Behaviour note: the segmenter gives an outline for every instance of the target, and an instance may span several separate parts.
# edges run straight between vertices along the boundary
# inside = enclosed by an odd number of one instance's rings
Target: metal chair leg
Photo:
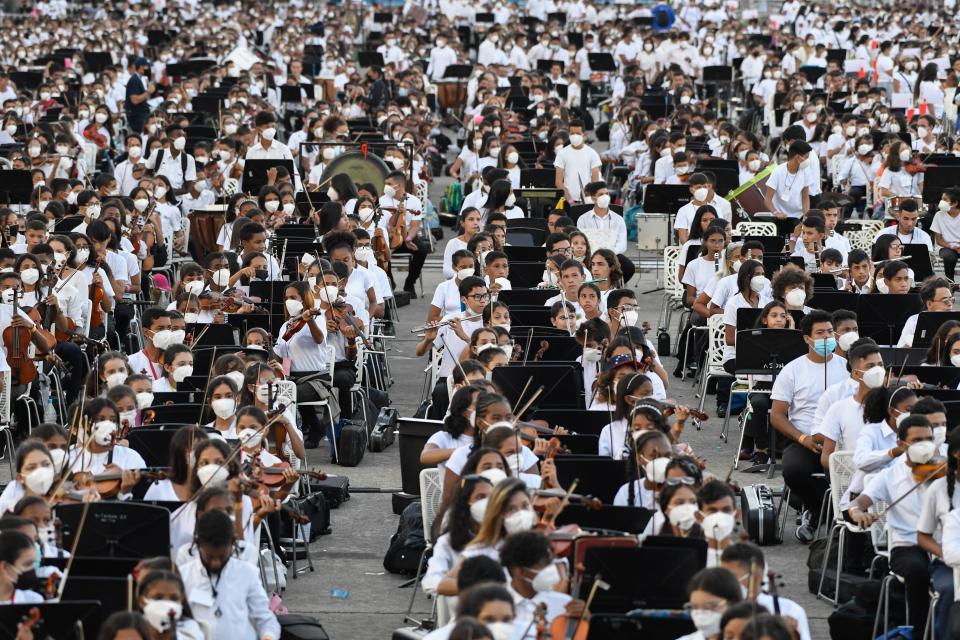
[[[835,524],[828,539],[827,546],[821,566],[821,575],[818,586],[816,597],[827,601],[835,604],[835,600],[828,599],[823,592],[823,588],[826,577],[826,571],[828,567],[828,561],[832,547],[832,535],[839,525]],[[834,596],[836,599],[836,590]]]

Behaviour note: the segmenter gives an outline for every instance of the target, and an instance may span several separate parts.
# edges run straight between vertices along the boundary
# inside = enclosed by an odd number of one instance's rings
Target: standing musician
[[[396,235],[398,239],[388,243],[393,254],[411,254],[412,258],[408,274],[403,285],[403,290],[416,298],[415,284],[419,279],[425,261],[430,249],[428,242],[419,237],[423,211],[423,205],[419,198],[407,193],[406,175],[399,171],[392,171],[385,179],[384,192],[379,201],[379,205],[385,216],[389,214],[389,219],[386,224],[392,238]]]

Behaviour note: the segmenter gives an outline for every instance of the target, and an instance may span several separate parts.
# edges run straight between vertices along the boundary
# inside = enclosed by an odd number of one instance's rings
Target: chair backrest
[[[734,235],[743,236],[775,236],[777,232],[777,228],[775,224],[771,222],[759,221],[743,221],[738,222],[734,230]]]
[[[92,302],[89,298],[82,301],[81,310],[81,314],[83,321],[82,333],[84,337],[89,337],[90,319],[92,312]]]
[[[442,361],[442,352],[433,347],[431,350],[431,356],[430,361],[425,371],[430,377],[430,384],[429,389],[432,390],[436,385],[439,380],[439,372]]]
[[[278,386],[277,395],[277,402],[293,408],[294,414],[296,416],[296,401],[297,397],[296,388],[296,383],[291,380],[280,380],[275,382]]]
[[[725,349],[725,327],[723,314],[716,314],[708,317],[708,351],[707,358],[708,370],[715,369],[723,370],[724,355]]]
[[[428,545],[432,543],[431,527],[441,507],[443,491],[438,468],[428,468],[420,471],[419,479],[422,517],[424,529],[424,537]]]
[[[840,502],[843,495],[847,490],[857,469],[853,461],[853,451],[841,450],[832,452],[829,459],[829,467],[831,500],[835,517],[842,518],[842,512],[840,508]]]
[[[334,371],[336,355],[336,352],[333,346],[328,343],[325,347],[325,354],[327,365],[327,372],[331,381],[333,380]]]
[[[10,412],[11,406],[12,384],[12,375],[4,375],[3,382],[0,386],[0,390],[2,390],[2,396],[0,396],[0,425],[6,426],[10,425],[11,417]]]
[[[675,297],[682,296],[683,292],[683,287],[678,277],[679,258],[680,246],[668,246],[664,248],[663,258],[664,280],[664,287],[665,293]]]

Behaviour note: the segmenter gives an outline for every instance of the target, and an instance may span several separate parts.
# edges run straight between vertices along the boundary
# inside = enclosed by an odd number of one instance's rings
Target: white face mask
[[[182,604],[178,602],[170,600],[161,600],[145,599],[143,609],[144,616],[149,624],[157,631],[161,633],[166,633],[171,627],[171,617],[174,624],[182,615]]]
[[[226,467],[216,464],[209,464],[198,468],[196,472],[201,485],[205,487],[224,487],[229,479],[229,473]]]
[[[495,487],[500,482],[508,477],[507,473],[503,470],[495,467],[482,471],[479,475],[488,479]]]
[[[571,134],[569,137],[570,144],[574,147],[578,147],[582,145],[584,140],[582,134]]]
[[[873,148],[872,144],[865,143],[858,146],[857,150],[860,155],[866,155],[872,152]]]
[[[23,477],[23,484],[33,493],[39,495],[45,495],[52,485],[54,478],[54,470],[53,466],[43,466],[34,469]]]
[[[736,523],[733,515],[725,512],[715,512],[704,517],[701,526],[707,539],[724,540],[732,534]]]
[[[533,589],[538,592],[550,592],[560,583],[561,577],[558,569],[556,565],[552,563],[539,571],[535,576],[531,582]]]
[[[275,138],[276,132],[276,128],[269,127],[261,131],[261,137],[267,141],[271,141]]]
[[[142,213],[148,207],[149,203],[149,199],[145,198],[139,198],[134,201],[134,206],[136,210]]]
[[[748,168],[751,172],[755,172],[759,170],[760,166],[760,160],[756,159],[748,161]]]
[[[184,286],[184,290],[188,293],[192,295],[198,295],[203,292],[205,286],[203,280],[196,280],[186,283]]]
[[[935,442],[931,441],[921,441],[913,443],[909,446],[906,453],[909,460],[916,464],[923,464],[932,459],[936,452],[937,446]]]
[[[587,347],[589,348],[584,348],[582,358],[582,362],[586,364],[591,364],[596,363],[600,361],[602,357],[602,353],[600,349],[596,348],[591,348]]]
[[[514,623],[510,622],[492,622],[485,625],[490,632],[494,640],[512,640],[514,633]]]
[[[646,479],[655,484],[661,484],[665,481],[666,468],[670,461],[670,458],[662,457],[645,462],[644,469]]]
[[[39,279],[39,270],[31,268],[21,271],[21,278],[24,284],[30,285],[34,285]]]
[[[485,515],[488,502],[488,498],[485,497],[478,500],[470,505],[470,511],[471,517],[477,524],[481,524]]]
[[[364,223],[368,223],[373,219],[375,211],[373,208],[367,207],[362,208],[358,209],[358,215],[360,219]]]
[[[947,434],[947,428],[944,426],[937,426],[933,428],[934,444],[939,448],[945,442]]]
[[[388,184],[384,186],[384,195],[389,198],[393,198],[397,193],[395,188],[391,185]]]
[[[155,197],[159,199],[163,198],[167,194],[167,190],[166,186],[156,186],[154,189],[154,193]]]
[[[905,149],[900,152],[899,156],[902,162],[908,162],[912,159],[912,154],[910,150]]]
[[[243,372],[237,371],[233,371],[223,374],[228,378],[233,381],[235,386],[238,390],[243,388],[244,376]]]
[[[186,143],[186,137],[179,137],[173,141],[172,145],[174,149],[178,151],[182,151],[185,147]]]
[[[708,188],[698,188],[693,191],[693,196],[697,201],[704,202],[708,196],[709,192]]]
[[[142,153],[142,146],[132,146],[127,148],[128,158],[135,160],[141,157]]]
[[[598,208],[602,209],[606,209],[610,206],[611,196],[608,194],[603,194],[598,196],[596,200],[596,204]]]
[[[274,200],[272,201],[266,201],[264,204],[264,209],[268,212],[273,213],[277,211],[280,207],[280,200]]]
[[[133,409],[134,410],[122,411],[119,413],[119,417],[121,424],[127,426],[131,427],[136,426],[137,410]]]
[[[185,379],[193,374],[194,367],[191,365],[182,365],[172,371],[172,376],[175,382],[180,383]]]
[[[13,124],[5,127],[5,129],[8,134],[8,135],[13,136],[17,133],[18,128],[17,125]]]
[[[256,393],[256,397],[258,401],[262,403],[266,403],[269,401],[271,392],[270,390],[269,383],[262,383],[257,386]],[[276,394],[276,390],[273,391],[274,397]]]
[[[757,275],[752,277],[750,281],[750,289],[755,293],[760,293],[766,289],[769,285],[769,281],[766,277],[761,275]]]
[[[679,528],[683,531],[688,531],[696,522],[695,514],[699,511],[696,504],[685,503],[671,508],[668,518],[671,524]]]
[[[330,200],[336,202],[339,198],[339,196],[336,190],[332,187],[330,187],[327,191],[327,195]]]
[[[184,342],[186,334],[185,330],[181,329],[171,331],[170,344],[181,344]]]
[[[507,197],[505,201],[505,208],[512,208],[516,202],[516,198],[515,194],[511,192]]]
[[[720,632],[720,623],[722,616],[722,612],[703,609],[692,609],[690,613],[692,621],[700,633],[705,637],[712,637],[716,635]]]
[[[258,429],[252,428],[244,428],[239,432],[238,437],[241,442],[243,447],[250,450],[259,449],[263,439],[262,434]]]
[[[622,312],[621,326],[635,326],[639,319],[639,312],[635,310],[632,309]]]
[[[171,343],[172,332],[167,329],[161,329],[163,330],[156,331],[152,339],[153,344],[157,349],[162,350],[166,349]]]
[[[371,264],[375,259],[375,255],[373,249],[368,246],[358,246],[354,253],[356,260],[365,264]]]
[[[141,392],[136,394],[138,408],[143,409],[152,406],[154,398],[154,394],[151,392]]]
[[[882,387],[886,377],[886,372],[883,366],[875,366],[863,372],[862,378],[865,386],[871,389]]]
[[[516,164],[519,159],[519,154],[516,152],[508,152],[506,158],[509,164]]]
[[[107,446],[111,444],[113,440],[113,436],[117,429],[117,424],[108,420],[100,421],[93,425],[93,438],[96,443],[101,446]]]
[[[288,216],[293,214],[295,210],[295,203],[287,203],[283,204],[282,209],[283,213]]]
[[[335,304],[339,298],[339,288],[334,285],[326,285],[319,293],[321,301],[329,305]]]
[[[475,271],[472,267],[468,269],[463,269],[456,271],[456,279],[461,282],[467,278],[475,275]]]
[[[213,273],[211,279],[214,284],[220,287],[227,287],[229,284],[230,276],[231,274],[229,269],[224,268],[216,271]]]
[[[858,333],[854,331],[851,331],[844,334],[837,339],[838,344],[841,349],[845,352],[849,350],[853,343],[857,341],[860,337]]]
[[[285,307],[288,313],[292,317],[299,316],[303,310],[303,303],[298,300],[289,299],[285,301]]]
[[[109,116],[105,113],[99,112],[97,112],[94,117],[96,122],[100,124],[102,124],[106,122]]]
[[[127,373],[122,371],[110,374],[106,376],[106,384],[108,389],[120,385],[124,383],[127,377]]]
[[[533,528],[536,518],[534,511],[531,509],[524,509],[513,513],[504,519],[504,527],[509,535],[522,531],[527,531]]]
[[[59,448],[50,449],[50,454],[53,461],[53,468],[55,473],[62,471],[65,467],[68,460],[68,454],[66,450]]]
[[[232,398],[220,398],[212,401],[210,404],[213,411],[217,417],[224,420],[232,416],[236,408],[236,401]]]
[[[793,289],[785,294],[785,301],[789,306],[798,308],[803,306],[806,300],[806,293],[804,289],[797,289]]]
[[[938,211],[945,212],[945,213],[949,211],[951,207],[951,203],[942,199],[938,203]]]

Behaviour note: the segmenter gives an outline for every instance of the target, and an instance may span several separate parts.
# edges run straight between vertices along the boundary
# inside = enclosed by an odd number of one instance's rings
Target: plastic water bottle
[[[347,590],[343,589],[333,586],[330,590],[330,597],[337,599],[345,600],[349,598],[350,592]]]

